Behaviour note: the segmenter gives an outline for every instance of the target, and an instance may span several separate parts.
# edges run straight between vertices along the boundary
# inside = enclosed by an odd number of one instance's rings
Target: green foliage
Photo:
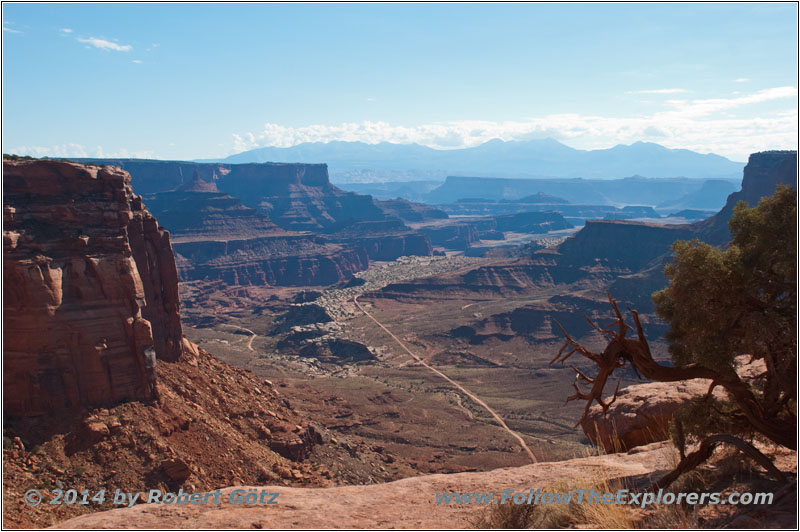
[[[714,434],[725,433],[748,437],[753,435],[754,431],[747,420],[737,414],[736,404],[713,396],[707,399],[690,403],[678,412],[678,416],[683,426],[684,433],[701,439]],[[671,439],[674,443],[678,441],[676,426],[671,421],[670,426]]]
[[[29,156],[21,156],[14,154],[3,154],[3,159],[7,159],[15,161],[24,160],[33,160],[36,158]]]
[[[797,350],[796,235],[797,204],[795,189],[781,185],[773,195],[762,199],[757,207],[750,208],[743,202],[736,206],[729,224],[732,236],[731,244],[725,250],[697,241],[678,241],[673,245],[674,261],[664,269],[670,285],[653,295],[656,311],[671,327],[666,336],[673,362],[678,367],[696,364],[733,376],[735,356],[746,355],[765,361],[767,371],[762,377],[752,380],[751,385],[766,414],[781,419],[796,418],[796,354]],[[738,427],[740,433],[746,430],[746,423],[736,415],[734,406],[708,401],[683,413],[687,433],[699,434]]]

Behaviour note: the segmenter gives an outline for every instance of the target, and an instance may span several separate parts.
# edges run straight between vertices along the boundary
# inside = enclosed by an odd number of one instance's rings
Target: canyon
[[[674,240],[698,238],[724,245],[732,206],[741,199],[753,204],[782,182],[796,187],[796,152],[765,152],[753,155],[744,170],[742,187],[716,216],[697,223],[656,224],[651,222],[588,218],[574,228],[568,216],[550,209],[450,217],[446,208],[344,192],[330,183],[326,165],[197,163],[168,161],[108,160],[86,163],[4,159],[4,236],[5,396],[9,438],[20,439],[4,456],[6,495],[20,495],[34,482],[122,483],[131,490],[271,485],[304,503],[274,519],[225,507],[214,518],[199,511],[190,517],[197,526],[320,524],[310,516],[317,492],[295,489],[361,484],[339,489],[360,501],[352,507],[371,511],[370,497],[391,500],[405,489],[420,492],[495,485],[508,474],[554,482],[572,478],[570,472],[605,467],[622,477],[652,476],[667,468],[666,449],[586,459],[593,444],[576,424],[582,405],[562,405],[575,374],[562,364],[548,364],[563,340],[558,323],[591,349],[603,345],[582,315],[603,323],[610,315],[606,291],[639,311],[656,359],[666,361],[665,327],[654,313],[648,294],[664,286],[663,268]],[[385,523],[341,508],[328,517],[353,526],[462,526],[467,515],[454,510],[417,523],[387,512]],[[172,514],[145,506],[67,521],[62,526],[96,526],[96,519],[143,519],[161,527],[178,526]],[[51,509],[31,519],[18,506],[3,515],[14,526],[56,524],[88,509]],[[528,243],[507,253],[466,253],[489,243],[508,242],[514,247],[520,234]],[[489,404],[525,446],[499,427],[474,398]],[[521,205],[572,206],[550,195],[527,198]],[[464,389],[443,380],[424,366],[436,367]],[[639,382],[631,371],[621,375],[621,387]],[[541,464],[532,465],[522,448],[528,446]],[[648,210],[636,206],[631,215],[647,218]]]
[[[91,509],[84,506],[45,506],[42,511],[29,513],[20,496],[33,483],[42,488],[69,485],[99,486],[109,481],[132,491],[158,486],[165,490],[191,481],[191,489],[209,489],[234,483],[276,481],[291,485],[328,485],[341,482],[372,482],[410,475],[413,470],[401,457],[393,459],[346,435],[332,436],[331,432],[298,413],[279,390],[285,387],[224,363],[183,337],[177,267],[168,232],[162,228],[130,186],[131,175],[118,168],[65,162],[3,158],[4,213],[4,494],[22,505],[4,505],[5,526],[45,526]],[[274,231],[273,226],[264,221],[253,230]],[[253,223],[251,212],[242,217]]]

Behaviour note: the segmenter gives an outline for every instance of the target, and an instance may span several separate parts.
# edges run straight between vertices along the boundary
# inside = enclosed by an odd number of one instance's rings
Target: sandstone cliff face
[[[225,240],[196,240],[176,241],[174,247],[181,278],[187,280],[221,280],[230,285],[298,285],[317,286],[333,284],[350,278],[355,273],[368,267],[369,259],[364,248],[352,248],[328,242],[316,236],[294,234]]]
[[[404,199],[398,198],[390,200],[374,200],[377,205],[387,214],[400,219],[405,222],[422,222],[430,220],[447,219],[448,217],[447,213],[437,208],[427,205],[419,203],[415,203]]]
[[[242,204],[241,200],[220,192],[208,191],[208,186],[195,181],[188,187],[180,187],[175,191],[148,195],[145,199],[147,205],[163,224],[171,231],[180,280],[221,280],[231,285],[327,285],[348,279],[355,273],[368,267],[368,253],[359,247],[332,243],[319,236],[286,231],[273,224],[266,215]]]
[[[378,201],[371,196],[347,192],[330,183],[327,164],[277,163],[252,163],[244,164],[200,163],[180,161],[164,161],[133,159],[83,159],[88,162],[112,164],[130,172],[137,192],[147,195],[176,190],[198,191],[198,184],[202,185],[203,191],[214,190],[223,192],[240,199],[246,206],[259,210],[281,228],[302,231],[327,229],[335,224],[356,220],[384,220],[395,218],[407,221],[447,218],[445,213],[429,206],[400,200]]]
[[[688,225],[658,225],[633,222],[596,220],[587,222],[584,228],[566,241],[558,248],[562,257],[560,263],[586,266],[603,265],[619,271],[638,271],[653,260],[667,253],[671,245],[675,240],[692,238],[692,232]]]
[[[174,240],[178,237],[197,237],[203,239],[225,239],[233,237],[256,236],[266,234],[285,233],[265,216],[250,208],[243,205],[240,200],[220,192],[204,192],[180,190],[144,196],[144,200],[148,209],[158,218],[160,224],[169,230]]]
[[[216,279],[238,279],[242,284],[321,285],[338,282],[367,267],[365,256],[373,260],[392,260],[405,255],[432,255],[432,249],[428,238],[406,227],[401,220],[443,217],[447,215],[430,207],[401,200],[379,202],[371,197],[343,191],[329,183],[327,166],[323,164],[230,164],[135,160],[110,160],[130,171],[137,190],[144,190],[146,203],[173,237],[179,257],[179,269],[183,280]],[[277,258],[263,254],[275,248],[278,234],[287,237]],[[297,231],[323,232],[329,236],[322,240],[307,235],[305,240],[298,237]],[[206,253],[212,250],[223,254],[211,257]],[[197,253],[204,256],[203,262],[196,262]],[[267,236],[271,237],[268,244],[262,240]],[[303,271],[296,275],[293,268]]]
[[[121,170],[53,161],[3,161],[4,245],[4,413],[12,415],[37,415],[67,409],[154,397],[154,359],[175,360],[181,355],[181,329],[176,269],[169,237],[130,189],[130,175]]]
[[[377,221],[351,221],[333,226],[329,229],[330,233],[328,237],[331,241],[337,242],[364,250],[370,260],[387,261],[394,260],[402,256],[418,255],[423,256],[429,256],[433,253],[431,243],[427,236],[411,230],[398,219],[389,219]]]
[[[329,182],[327,165],[321,164],[241,164],[230,166],[230,171],[216,183],[220,189],[243,200],[246,205],[259,209],[280,227],[290,230],[319,230],[344,220],[383,220],[387,215],[378,207],[372,197],[343,191]]]
[[[419,228],[419,231],[428,237],[433,245],[443,246],[449,249],[458,250],[465,250],[481,239],[478,231],[473,225],[466,223],[454,223],[452,224],[428,226]]]
[[[730,239],[728,223],[738,202],[743,200],[751,207],[755,207],[762,197],[773,195],[778,184],[788,184],[797,188],[797,151],[768,151],[751,154],[747,165],[744,169],[741,190],[730,195],[725,206],[717,215],[693,225],[699,239],[717,245],[727,244]]]
[[[192,182],[195,176],[207,183],[214,183],[229,172],[229,165],[210,163],[199,163],[184,161],[171,161],[140,159],[76,159],[77,161],[89,164],[100,164],[117,166],[130,173],[132,177],[132,183],[138,194],[149,194],[173,190]]]

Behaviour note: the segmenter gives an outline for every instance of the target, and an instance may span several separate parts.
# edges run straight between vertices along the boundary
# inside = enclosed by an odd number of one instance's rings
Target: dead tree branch
[[[608,298],[616,318],[607,328],[601,328],[587,317],[593,328],[608,338],[608,344],[602,353],[595,353],[587,349],[569,335],[559,322],[555,322],[564,335],[565,342],[551,363],[564,363],[573,353],[578,353],[595,363],[599,370],[597,376],[592,378],[581,372],[577,372],[575,387],[576,393],[567,398],[567,402],[574,400],[586,400],[586,407],[578,425],[585,420],[593,403],[597,402],[606,411],[616,398],[616,391],[610,402],[602,399],[605,384],[615,369],[622,368],[629,362],[635,373],[653,381],[670,382],[700,378],[712,380],[709,393],[716,387],[723,387],[738,407],[741,413],[753,428],[775,442],[790,449],[797,450],[796,423],[769,415],[748,384],[735,374],[725,373],[695,364],[678,367],[664,366],[654,360],[637,311],[628,308],[633,317],[637,339],[626,338],[626,331],[635,330],[626,323],[616,301],[607,292]],[[578,377],[593,385],[588,392],[583,392],[577,385]]]
[[[697,450],[683,457],[675,469],[648,487],[646,491],[657,491],[668,487],[683,474],[694,469],[709,459],[720,444],[728,444],[736,447],[759,464],[772,476],[781,483],[786,481],[784,474],[762,453],[751,444],[741,439],[728,434],[716,434],[703,439]]]

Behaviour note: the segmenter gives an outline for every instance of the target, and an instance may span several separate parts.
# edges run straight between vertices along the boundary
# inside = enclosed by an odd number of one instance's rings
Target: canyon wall
[[[432,252],[431,242],[428,237],[409,228],[399,218],[375,221],[352,221],[338,224],[329,228],[326,238],[344,245],[351,246],[357,249],[365,251],[370,260],[383,261],[390,261],[402,256],[418,255],[423,256],[430,256]]]
[[[177,360],[182,350],[176,267],[168,233],[162,230],[131,189],[129,173],[112,167],[85,166],[69,162],[3,160],[4,250],[4,412],[8,415],[39,415],[56,411],[154,397],[155,359]]]
[[[180,245],[182,256],[189,257],[185,243],[190,240],[220,241],[275,236],[280,228],[291,243],[297,243],[296,232],[326,233],[325,241],[309,238],[299,252],[306,273],[296,278],[281,274],[288,268],[275,263],[252,267],[256,256],[243,257],[244,263],[237,266],[234,256],[216,257],[218,263],[230,265],[225,269],[207,264],[188,265],[179,259],[183,279],[197,279],[197,275],[244,279],[247,284],[260,283],[260,279],[274,278],[277,284],[296,284],[300,278],[314,285],[326,284],[325,279],[339,280],[367,267],[360,258],[366,254],[371,260],[393,260],[404,255],[432,255],[432,248],[427,237],[408,228],[401,222],[448,218],[446,214],[431,207],[402,200],[378,201],[369,196],[344,191],[330,184],[326,164],[291,164],[287,163],[229,164],[124,159],[114,160],[98,160],[118,165],[131,172],[134,186],[145,193],[145,201]],[[320,275],[314,276],[312,244],[336,243],[340,246],[321,245],[316,253]],[[264,249],[261,243],[251,243],[250,249]],[[207,244],[203,249],[223,249],[217,245]],[[335,268],[340,275],[331,274]]]
[[[651,261],[668,252],[674,240],[692,238],[692,231],[689,225],[659,225],[625,221],[595,220],[587,222],[583,229],[560,245],[559,250],[562,257],[559,264],[565,264],[588,266],[601,265],[622,271],[637,271],[644,267]]]
[[[372,220],[382,220],[388,217],[371,197],[343,191],[330,183],[326,164],[270,163],[230,164],[128,159],[86,159],[96,163],[112,164],[128,171],[133,177],[133,185],[139,193],[148,194],[170,191],[189,184],[198,176],[203,181],[214,184],[218,190],[240,199],[246,206],[258,209],[280,227],[290,230],[317,230],[347,219]]]
[[[221,280],[230,285],[298,285],[317,286],[332,284],[349,279],[355,273],[368,268],[369,258],[364,248],[354,248],[328,242],[313,235],[294,234],[223,240],[205,239],[176,240],[174,246],[181,280]]]
[[[214,185],[196,178],[188,187],[183,185],[174,191],[146,195],[145,200],[147,205],[163,224],[170,228],[180,280],[221,280],[230,285],[328,285],[349,279],[354,273],[367,268],[372,257],[364,247],[351,245],[347,242],[339,244],[325,237],[305,233],[286,231],[274,225],[266,215],[242,204],[240,200],[224,193],[211,190]]]
[[[717,245],[726,244],[730,239],[728,223],[738,202],[743,200],[751,207],[755,207],[762,197],[772,195],[779,184],[791,185],[797,189],[797,151],[767,151],[752,154],[743,172],[741,190],[729,195],[726,204],[719,213],[709,219],[696,223],[694,229],[701,240]]]

